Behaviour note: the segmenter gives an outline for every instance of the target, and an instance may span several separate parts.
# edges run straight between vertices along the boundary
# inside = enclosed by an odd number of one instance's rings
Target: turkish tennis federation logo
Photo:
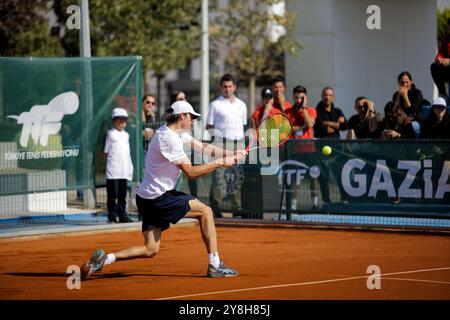
[[[59,133],[62,125],[61,122],[65,115],[72,115],[78,110],[79,104],[79,99],[76,93],[71,91],[60,94],[52,99],[47,105],[34,105],[28,112],[23,112],[19,115],[8,115],[7,117],[16,120],[18,124],[22,124],[23,125],[20,138],[20,145],[27,148],[30,136],[31,136],[33,142],[37,145],[39,144],[44,147],[48,145],[49,136],[55,134]]]

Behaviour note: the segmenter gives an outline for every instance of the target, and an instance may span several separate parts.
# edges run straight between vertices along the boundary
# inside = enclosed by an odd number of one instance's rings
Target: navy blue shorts
[[[142,218],[142,233],[152,227],[159,228],[163,231],[170,227],[170,223],[175,224],[188,213],[191,209],[188,202],[196,198],[192,196],[175,190],[170,190],[159,197],[155,199],[145,199],[136,194],[136,203],[139,213]]]

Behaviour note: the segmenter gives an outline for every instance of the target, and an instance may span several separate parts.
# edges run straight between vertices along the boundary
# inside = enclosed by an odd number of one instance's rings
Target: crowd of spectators
[[[283,109],[280,104],[276,94],[276,84],[281,82],[282,88],[286,87],[282,77],[278,77],[274,80],[272,88],[266,86],[261,93],[261,101],[258,105],[255,112],[251,115],[251,122],[254,129],[266,117],[278,112],[283,112],[289,117],[294,126],[295,133],[292,138],[296,139],[300,136],[304,139],[316,138],[339,139],[346,135],[341,135],[341,131],[347,131],[346,139],[350,140],[357,139],[450,139],[450,116],[447,96],[442,95],[434,99],[432,103],[425,99],[421,91],[415,86],[412,76],[407,70],[399,74],[397,78],[398,88],[394,93],[391,100],[387,101],[382,112],[378,111],[373,101],[363,96],[355,98],[354,109],[356,113],[347,120],[341,109],[334,105],[334,89],[326,86],[322,91],[320,100],[315,108],[306,105],[306,88],[300,85],[296,86],[293,91],[294,107],[285,99],[283,90]],[[299,95],[302,91],[304,95]]]

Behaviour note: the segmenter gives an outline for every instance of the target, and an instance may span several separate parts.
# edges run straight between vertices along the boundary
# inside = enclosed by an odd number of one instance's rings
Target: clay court
[[[264,228],[218,227],[219,251],[223,260],[241,273],[239,277],[214,279],[206,277],[207,259],[198,226],[188,224],[184,227],[172,227],[163,234],[160,253],[155,258],[120,262],[106,267],[87,281],[81,283],[81,289],[69,290],[65,284],[69,276],[66,272],[68,265],[81,265],[95,248],[103,248],[109,252],[142,243],[140,230],[116,231],[45,236],[0,240],[0,299],[105,299],[126,300],[131,299],[196,300],[252,300],[266,299],[277,300],[322,299],[450,299],[450,237],[426,234],[410,234],[400,233],[297,228]],[[369,290],[367,286],[367,267],[375,264],[381,269],[381,289]]]

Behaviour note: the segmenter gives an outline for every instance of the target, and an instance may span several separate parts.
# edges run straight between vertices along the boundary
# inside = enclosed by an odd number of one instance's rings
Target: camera
[[[261,96],[263,99],[267,99],[268,100],[273,98],[273,96],[274,96],[272,91],[270,87],[264,87],[261,92]]]
[[[268,100],[273,98],[273,94],[272,93],[268,93],[264,95],[263,98]]]
[[[369,107],[366,101],[365,103],[364,101],[363,105],[358,106],[357,109],[359,110],[363,110],[361,111],[365,112],[367,111]]]

